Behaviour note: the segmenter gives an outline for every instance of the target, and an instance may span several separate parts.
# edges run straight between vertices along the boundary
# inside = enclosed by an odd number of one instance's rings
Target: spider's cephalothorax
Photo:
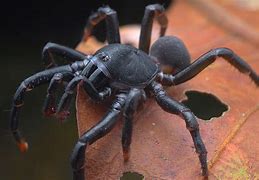
[[[95,56],[91,60],[105,75],[111,79],[111,86],[118,89],[142,88],[145,88],[156,76],[159,71],[158,65],[155,63],[154,59],[144,52],[133,47],[128,45],[118,44],[111,44],[97,51]]]
[[[184,44],[179,38],[172,36],[164,36],[167,26],[167,19],[164,13],[164,8],[158,4],[154,4],[146,7],[144,16],[141,27],[140,41],[138,49],[129,45],[124,45],[120,44],[119,26],[116,12],[108,7],[99,8],[98,11],[90,16],[84,32],[83,40],[86,41],[91,34],[94,26],[102,20],[106,19],[108,45],[100,49],[93,55],[86,55],[75,50],[53,43],[48,43],[43,50],[43,59],[47,69],[41,72],[35,74],[24,80],[18,88],[14,96],[11,114],[11,130],[18,145],[21,151],[27,150],[27,143],[21,135],[18,129],[19,123],[18,115],[22,106],[25,92],[34,88],[42,84],[49,83],[47,94],[43,109],[44,114],[48,116],[53,114],[60,119],[65,119],[69,114],[69,107],[76,85],[81,85],[91,98],[96,101],[102,101],[109,97],[114,99],[109,109],[102,119],[93,127],[84,133],[79,139],[74,148],[71,158],[71,163],[75,180],[81,180],[85,179],[84,175],[85,151],[87,147],[111,131],[121,114],[124,116],[124,126],[122,132],[122,145],[124,160],[128,160],[132,134],[132,126],[133,116],[139,104],[144,102],[147,94],[154,94],[148,98],[154,97],[161,108],[170,113],[178,115],[184,119],[187,127],[192,137],[196,151],[198,154],[203,176],[208,176],[207,159],[207,152],[199,132],[199,126],[195,116],[191,111],[181,103],[168,96],[163,86],[174,86],[185,82],[192,78],[216,60],[217,57],[222,57],[241,72],[247,74],[258,87],[259,85],[259,77],[246,62],[229,49],[225,48],[216,48],[204,54],[192,63],[190,63],[190,56]],[[153,19],[156,19],[161,26],[160,37],[150,48],[150,42]],[[57,86],[63,82],[68,82],[66,86],[65,91],[56,110],[55,97]],[[70,65],[57,66],[52,55],[60,56],[70,61]]]

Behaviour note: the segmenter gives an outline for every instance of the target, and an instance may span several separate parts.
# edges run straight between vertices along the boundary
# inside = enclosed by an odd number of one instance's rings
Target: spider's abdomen
[[[164,37],[160,37],[157,41],[155,41],[150,50],[150,55],[156,57],[159,62],[161,67],[164,66],[168,66],[172,67],[173,73],[176,73],[190,65],[190,55],[183,41],[177,37],[173,36],[162,36]],[[172,72],[166,72],[168,73],[172,73]]]
[[[94,56],[97,56],[102,59],[102,63],[107,69],[109,73],[112,80],[112,85],[118,88],[122,88],[139,87],[143,88],[149,84],[155,77],[159,70],[158,66],[153,59],[144,52],[134,47],[128,45],[116,44],[110,44],[97,51]],[[98,67],[102,70],[103,67]]]

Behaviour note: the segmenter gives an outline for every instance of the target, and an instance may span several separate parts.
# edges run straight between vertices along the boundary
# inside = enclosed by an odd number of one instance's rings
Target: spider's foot
[[[24,140],[19,141],[21,142],[17,142],[18,147],[21,153],[22,152],[23,153],[27,151],[28,149],[28,143]]]
[[[52,108],[49,108],[45,110],[44,111],[43,113],[45,117],[49,117],[55,114],[56,112],[56,108],[54,107],[50,107]]]
[[[56,114],[56,118],[59,119],[62,123],[70,114],[70,112],[68,111],[61,111],[63,112],[59,112]]]
[[[209,173],[208,174],[208,169],[202,169],[202,176],[207,177],[208,177]]]
[[[127,150],[125,149],[124,148],[123,153],[124,162],[127,162],[129,160],[130,156],[130,151],[128,148]]]
[[[202,176],[207,177],[208,177],[209,173],[207,162],[207,159],[206,154],[201,154],[200,157],[202,160],[201,159],[201,164]]]

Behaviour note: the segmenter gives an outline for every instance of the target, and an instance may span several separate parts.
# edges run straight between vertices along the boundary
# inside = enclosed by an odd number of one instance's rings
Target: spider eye
[[[111,59],[110,58],[106,53],[105,53],[103,52],[99,54],[100,59],[105,62]]]

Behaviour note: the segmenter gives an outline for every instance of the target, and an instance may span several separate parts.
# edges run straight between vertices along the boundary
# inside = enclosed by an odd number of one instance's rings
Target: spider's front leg
[[[58,119],[62,120],[66,119],[69,114],[70,103],[73,97],[73,96],[75,89],[80,82],[82,82],[82,85],[84,89],[91,98],[97,100],[97,101],[101,101],[110,96],[111,94],[111,88],[104,86],[99,92],[94,85],[98,85],[99,87],[103,85],[102,82],[105,77],[101,70],[97,68],[91,75],[91,70],[96,68],[91,60],[88,63],[82,72],[71,80],[68,84],[63,95],[62,96],[59,104],[58,107],[56,115]]]
[[[47,93],[43,107],[43,112],[45,116],[51,116],[51,115],[56,113],[56,91],[58,87],[59,84],[62,84],[63,81],[70,81],[74,76],[74,74],[72,73],[58,73],[54,75],[50,81],[49,88],[48,86]]]
[[[57,111],[56,113],[56,117],[61,121],[65,120],[70,114],[69,110],[71,103],[73,97],[74,91],[77,85],[82,79],[82,77],[80,76],[75,76],[68,84],[66,87],[64,92],[58,105]]]
[[[118,95],[116,99],[111,106],[109,110],[105,115],[96,125],[86,132],[80,137],[73,150],[71,157],[71,164],[73,171],[73,179],[76,180],[85,180],[84,174],[85,156],[85,152],[88,145],[90,145],[110,132],[116,123],[118,119],[118,117],[125,103],[126,98],[126,94],[123,93]]]
[[[65,66],[62,66],[40,72],[24,80],[17,89],[13,99],[13,102],[10,115],[10,128],[17,143],[21,152],[22,151],[23,152],[27,150],[28,146],[26,142],[18,129],[19,123],[19,115],[22,105],[23,107],[25,92],[29,91],[38,86],[43,84],[48,83],[53,76],[58,73],[72,73],[72,70],[69,64]]]
[[[191,110],[186,107],[182,104],[173,99],[168,96],[167,95],[161,84],[154,82],[153,82],[150,87],[154,94],[157,102],[162,108],[163,109],[168,112],[174,114],[176,114],[182,117],[185,121],[187,129],[189,130],[193,140],[196,151],[198,153],[202,171],[202,175],[204,176],[208,176],[207,157],[207,152],[204,144],[201,138],[199,131],[199,125],[194,115],[191,111]]]
[[[42,54],[42,58],[47,69],[51,68],[57,65],[54,59],[54,56],[60,56],[58,57],[65,59],[70,61],[68,62],[72,62],[71,67],[73,71],[78,73],[77,70],[84,66],[88,63],[88,58],[91,57],[73,49],[57,44],[49,42],[50,43],[47,43],[43,49]],[[64,82],[69,82],[75,75],[72,73],[58,73],[53,76],[53,77],[50,82],[49,86],[47,90],[47,94],[43,107],[43,111],[44,115],[49,116],[55,113],[56,111],[56,107],[55,98],[57,87],[58,85],[63,83]]]
[[[63,77],[69,77],[71,78],[75,72],[80,71],[85,67],[85,65],[88,61],[87,59],[83,61],[77,61],[73,63],[70,65],[66,65],[49,69],[46,70],[35,74],[24,80],[20,85],[16,91],[13,100],[13,102],[10,115],[10,128],[17,143],[19,147],[20,151],[22,151],[22,152],[27,150],[28,146],[26,142],[18,129],[19,123],[19,114],[24,100],[25,92],[33,89],[34,88],[47,83],[51,81],[51,79],[53,80],[51,84],[50,85],[48,93],[46,102],[44,108],[46,113],[50,108],[52,108],[53,97],[50,97],[53,95],[53,91],[51,90],[55,90],[56,81],[53,77],[54,75],[58,76],[59,73]],[[59,76],[58,79],[60,78]]]

